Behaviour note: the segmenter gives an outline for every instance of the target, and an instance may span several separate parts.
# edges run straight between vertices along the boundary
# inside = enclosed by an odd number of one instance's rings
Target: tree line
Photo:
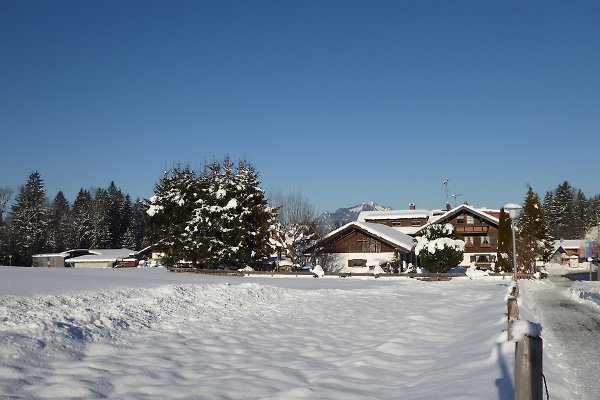
[[[544,210],[549,227],[550,234],[556,239],[584,239],[586,234],[591,228],[600,225],[600,195],[596,195],[591,197],[587,197],[582,190],[572,187],[566,180],[562,184],[558,185],[556,189],[546,192],[543,203]]]
[[[134,250],[141,248],[144,235],[144,225],[143,202],[138,199],[134,201],[112,182],[106,189],[100,188],[87,190],[81,189],[73,203],[69,203],[62,191],[58,192],[51,202],[47,197],[43,179],[38,171],[31,173],[25,185],[19,188],[13,204],[9,211],[7,206],[13,194],[9,188],[0,188],[0,263],[7,264],[30,266],[32,262],[32,254],[61,252],[70,249],[109,248],[128,248]]]
[[[315,218],[314,206],[299,193],[272,193],[269,201],[261,188],[258,173],[252,164],[241,160],[236,165],[226,156],[222,161],[213,161],[196,172],[188,166],[178,166],[166,171],[155,186],[154,195],[147,199],[134,201],[112,182],[107,189],[80,190],[72,205],[61,190],[52,201],[48,200],[42,177],[38,171],[31,173],[26,184],[19,189],[12,207],[8,206],[14,192],[6,187],[0,188],[0,264],[31,266],[33,254],[61,252],[70,249],[111,248],[128,248],[135,251],[152,244],[154,251],[162,252],[164,265],[174,265],[183,260],[189,261],[199,267],[256,265],[275,254],[280,258],[290,258],[295,265],[301,262],[302,252],[315,238],[315,229],[312,224]]]

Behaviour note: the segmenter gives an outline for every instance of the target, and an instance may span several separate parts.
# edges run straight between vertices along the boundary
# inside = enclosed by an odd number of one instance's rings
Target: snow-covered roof
[[[356,221],[355,222],[351,222],[331,232],[323,237],[322,241],[326,240],[334,236],[343,231],[355,228],[366,232],[396,246],[409,250],[414,246],[414,238],[406,234],[401,232],[397,229],[382,224]]]
[[[428,224],[428,225],[436,223],[439,221],[442,221],[462,211],[469,211],[474,214],[479,216],[497,225],[499,224],[499,219],[490,214],[487,209],[478,209],[466,204],[463,204],[454,208],[443,214],[431,219]],[[420,228],[424,228],[424,226]]]
[[[402,219],[429,218],[433,213],[429,210],[385,210],[381,211],[363,211],[358,215],[357,220],[359,222],[364,222],[368,219],[371,220],[375,219],[379,220]]]
[[[558,250],[561,247],[566,250],[567,249],[578,249],[583,246],[585,245],[585,241],[580,239],[576,240],[556,240],[554,243],[554,251]]]
[[[35,254],[31,257],[37,258],[52,257],[68,257],[71,255],[67,252],[63,252],[59,253],[51,253],[39,254]]]
[[[136,252],[129,249],[124,248],[122,249],[89,249],[90,254],[88,254],[68,259],[68,262],[109,262],[123,259],[128,257],[132,254],[136,254]]]

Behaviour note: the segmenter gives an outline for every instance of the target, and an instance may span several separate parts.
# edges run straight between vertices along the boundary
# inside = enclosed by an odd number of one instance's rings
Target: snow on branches
[[[202,173],[196,173],[187,168],[176,168],[164,175],[155,190],[155,194],[147,201],[147,213],[150,218],[151,235],[169,255],[167,262],[173,263],[179,260],[186,260],[209,267],[221,266],[234,267],[256,264],[269,255],[272,249],[269,242],[270,228],[276,217],[276,211],[268,206],[263,191],[259,186],[258,174],[250,163],[240,161],[236,167],[228,157],[221,162],[214,162],[206,166]]]

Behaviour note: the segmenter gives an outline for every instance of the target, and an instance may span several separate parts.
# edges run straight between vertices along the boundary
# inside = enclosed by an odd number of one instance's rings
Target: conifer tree
[[[545,219],[545,215],[538,196],[529,185],[525,198],[523,208],[518,224],[519,230],[517,249],[517,254],[526,273],[532,273],[535,269],[535,262],[537,258],[547,260],[551,254],[553,246],[553,240],[548,231],[548,226]]]
[[[144,246],[145,221],[144,210],[144,206],[142,201],[138,198],[135,202],[132,203],[131,216],[129,227],[127,231],[131,231],[134,247],[127,247],[132,249],[139,250]],[[127,243],[132,244],[128,241]]]
[[[513,270],[513,265],[512,230],[511,222],[510,218],[503,208],[501,208],[499,217],[498,238],[497,256],[495,266],[495,272],[499,273]]]
[[[260,183],[258,174],[251,164],[244,161],[240,161],[237,168],[236,181],[239,190],[236,211],[239,223],[236,228],[239,232],[236,236],[238,241],[239,251],[237,258],[238,264],[243,264],[254,267],[262,260],[266,259],[273,251],[273,247],[270,241],[271,232],[277,216],[276,210],[268,206],[264,191],[259,187]]]
[[[74,247],[85,249],[92,247],[93,225],[92,197],[89,191],[82,189],[81,188],[73,204],[73,233]]]
[[[108,192],[103,189],[97,189],[92,204],[92,225],[91,248],[105,248],[109,249],[112,248],[112,240],[110,226],[110,200]]]
[[[584,239],[587,228],[591,226],[590,223],[590,204],[584,194],[581,190],[577,190],[574,199],[573,209],[574,213],[574,217],[572,223],[573,235],[572,239]]]
[[[199,255],[193,243],[192,238],[193,231],[188,231],[188,225],[193,216],[193,213],[199,193],[197,186],[196,174],[188,167],[177,166],[165,172],[155,187],[155,193],[145,204],[147,216],[146,224],[147,240],[149,244],[155,245],[157,249],[165,254],[163,261],[166,265],[175,265],[178,261],[187,260],[196,265],[199,259]]]
[[[558,239],[573,239],[576,235],[572,222],[575,218],[574,203],[574,190],[568,182],[564,181],[561,185],[558,186],[555,192],[551,215],[553,216],[555,224],[552,231],[552,235]]]
[[[48,211],[44,185],[40,174],[36,171],[30,175],[25,186],[21,187],[17,196],[16,201],[12,208],[11,235],[16,250],[15,259],[16,263],[27,266],[32,264],[32,255],[38,253],[46,251],[46,246],[48,231]]]
[[[49,222],[48,247],[51,252],[61,252],[73,247],[74,243],[73,236],[73,220],[70,205],[63,192],[59,191],[55,197],[50,207]]]

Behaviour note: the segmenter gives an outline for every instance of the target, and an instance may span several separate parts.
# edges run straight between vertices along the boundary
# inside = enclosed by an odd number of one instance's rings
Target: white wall
[[[348,261],[354,259],[366,259],[368,264],[375,261],[380,260],[389,262],[393,259],[394,253],[390,252],[385,253],[331,253],[327,254],[326,261],[325,265],[323,267],[328,271],[334,272],[342,269],[348,266]]]

